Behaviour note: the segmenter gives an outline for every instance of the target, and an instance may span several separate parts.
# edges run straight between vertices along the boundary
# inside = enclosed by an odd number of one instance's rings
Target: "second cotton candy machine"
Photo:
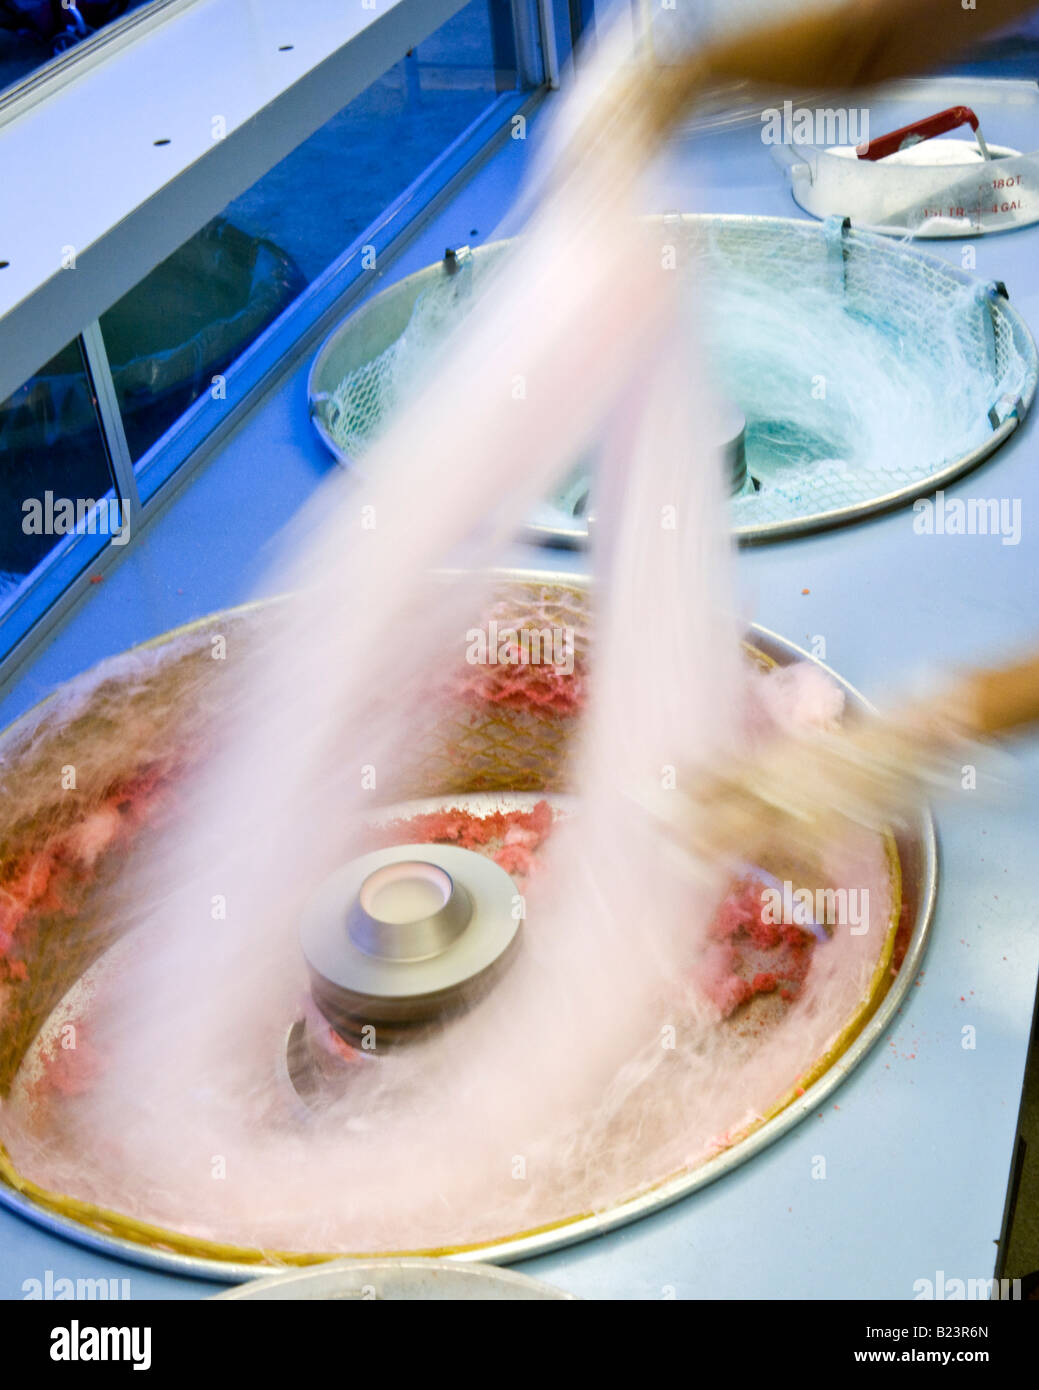
[[[938,489],[991,454],[1018,426],[1033,399],[1039,368],[1034,342],[1001,283],[988,282],[910,248],[858,231],[838,218],[819,225],[779,218],[703,215],[647,219],[646,249],[675,280],[675,294],[691,292],[690,314],[699,313],[717,393],[725,403],[722,446],[732,481],[732,530],[744,542],[796,535],[874,513]],[[432,363],[450,350],[449,339],[508,256],[509,242],[450,251],[443,261],[399,281],[364,304],[326,341],[313,364],[309,384],[311,418],[321,439],[340,460],[364,468],[366,456],[397,409],[419,393]],[[550,543],[581,544],[595,509],[595,457],[576,461],[569,479],[525,522],[529,532]]]

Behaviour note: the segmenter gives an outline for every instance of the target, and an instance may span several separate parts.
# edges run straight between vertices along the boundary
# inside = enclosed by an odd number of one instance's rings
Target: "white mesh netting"
[[[747,416],[748,485],[733,500],[733,524],[740,533],[844,513],[914,489],[984,455],[1003,421],[1022,418],[1036,388],[1036,347],[998,288],[897,243],[842,227],[836,218],[825,224],[761,218],[667,217],[647,222],[647,235],[682,273],[702,281],[709,322],[703,325],[718,386]],[[364,334],[372,354],[331,383],[320,409],[329,434],[341,453],[360,461],[399,405],[414,394],[491,276],[507,256],[507,244],[494,243],[460,261],[453,273],[441,270],[390,289],[364,311]],[[564,516],[585,505],[585,478],[595,465],[578,463],[551,500]],[[380,342],[380,303],[406,316],[404,331]],[[349,340],[353,318],[339,332]]]

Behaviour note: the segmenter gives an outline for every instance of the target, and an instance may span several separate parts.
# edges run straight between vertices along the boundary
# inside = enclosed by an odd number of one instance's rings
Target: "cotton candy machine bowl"
[[[300,926],[300,943],[314,991],[308,1015],[287,1020],[280,1081],[275,1057],[271,1059],[272,1087],[282,1086],[285,1122],[293,1122],[289,1100],[304,1101],[298,1120],[305,1135],[307,1096],[317,1087],[343,1083],[343,1059],[376,1067],[428,1025],[470,1005],[470,993],[492,988],[524,939],[516,874],[491,861],[519,823],[530,845],[567,806],[568,764],[579,719],[575,708],[467,700],[425,753],[422,784],[384,805],[373,821],[410,827],[397,844],[344,866],[313,893]],[[3,827],[4,851],[18,861],[41,850],[41,825],[67,858],[83,813],[120,817],[111,852],[117,857],[140,806],[206,754],[197,721],[221,669],[210,657],[213,631],[244,642],[263,620],[263,606],[218,615],[104,664],[9,729],[0,742],[10,819]],[[887,839],[892,916],[873,946],[873,979],[830,1046],[761,1114],[692,1167],[653,1173],[636,1191],[619,1192],[605,1210],[568,1210],[542,1227],[457,1242],[447,1251],[454,1259],[513,1260],[610,1229],[676,1200],[742,1162],[818,1107],[884,1031],[919,970],[935,893],[935,848],[930,820],[925,815]],[[54,1058],[75,997],[81,998],[120,946],[91,902],[104,906],[112,877],[102,855],[81,900],[43,903],[38,913],[5,930],[0,959],[0,1096],[11,1102],[34,1065]],[[0,1148],[0,1201],[48,1229],[105,1251],[173,1270],[232,1280],[273,1265],[314,1263],[346,1251],[263,1249],[200,1239],[38,1185]],[[573,626],[579,680],[590,643],[586,588],[568,576],[504,575],[498,603],[509,608],[512,626]],[[749,656],[763,671],[813,659],[771,634],[755,629]],[[431,827],[467,823],[502,828],[480,854],[446,843]],[[766,1028],[783,1005],[776,992],[751,1000],[730,1022],[735,1029]],[[80,771],[77,810],[49,773],[75,761]],[[366,1026],[374,1027],[375,1047],[365,1049]],[[852,710],[862,701],[845,685]]]
[[[1024,417],[1034,395],[1039,364],[1028,328],[1008,301],[1005,286],[980,279],[919,251],[852,228],[837,218],[822,224],[750,216],[678,215],[645,220],[650,254],[673,257],[678,285],[696,285],[704,307],[700,327],[724,416],[743,416],[717,440],[731,486],[733,531],[745,542],[789,537],[866,516],[932,492],[978,464],[1005,441]],[[368,300],[328,337],[312,365],[308,384],[310,417],[320,439],[339,461],[365,469],[368,452],[398,408],[417,394],[482,291],[508,259],[508,241],[453,252],[443,261],[410,275]],[[580,461],[531,517],[517,517],[517,529],[549,544],[582,545],[595,507],[594,457]]]

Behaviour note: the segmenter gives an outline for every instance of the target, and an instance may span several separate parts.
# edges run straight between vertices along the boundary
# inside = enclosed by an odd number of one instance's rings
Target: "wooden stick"
[[[1004,666],[972,672],[963,678],[957,698],[962,704],[964,722],[970,731],[980,736],[1008,733],[1039,721],[1039,652]]]
[[[652,123],[662,137],[679,121],[705,88],[736,80],[798,93],[807,90],[833,91],[869,87],[887,80],[926,71],[1034,8],[1037,0],[978,0],[978,9],[965,9],[960,0],[857,0],[837,6],[816,6],[795,16],[756,26],[690,53],[674,65],[654,68],[651,75],[642,74]]]

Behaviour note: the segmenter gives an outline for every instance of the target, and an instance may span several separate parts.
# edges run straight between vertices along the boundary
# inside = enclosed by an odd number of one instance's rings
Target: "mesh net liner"
[[[733,500],[733,522],[740,530],[863,506],[926,482],[990,445],[996,429],[1023,416],[1037,385],[1035,346],[998,288],[900,244],[845,227],[838,218],[821,225],[777,219],[677,216],[647,221],[648,235],[660,237],[662,254],[673,253],[677,269],[705,282],[708,319],[703,326],[719,388],[739,405],[747,419],[748,484]],[[433,362],[450,350],[450,334],[460,328],[485,283],[507,257],[507,243],[491,244],[433,282],[416,297],[404,331],[387,348],[345,375],[324,405],[325,424],[339,449],[360,462],[395,410],[418,391]],[[589,461],[578,462],[554,500],[566,512],[584,493]]]
[[[331,395],[328,417],[330,431],[339,446],[353,458],[360,459],[378,436],[382,426],[410,392],[421,389],[424,365],[433,363],[444,348],[451,333],[463,322],[488,274],[487,264],[466,257],[455,272],[418,296],[404,332],[389,347],[348,374]]]

